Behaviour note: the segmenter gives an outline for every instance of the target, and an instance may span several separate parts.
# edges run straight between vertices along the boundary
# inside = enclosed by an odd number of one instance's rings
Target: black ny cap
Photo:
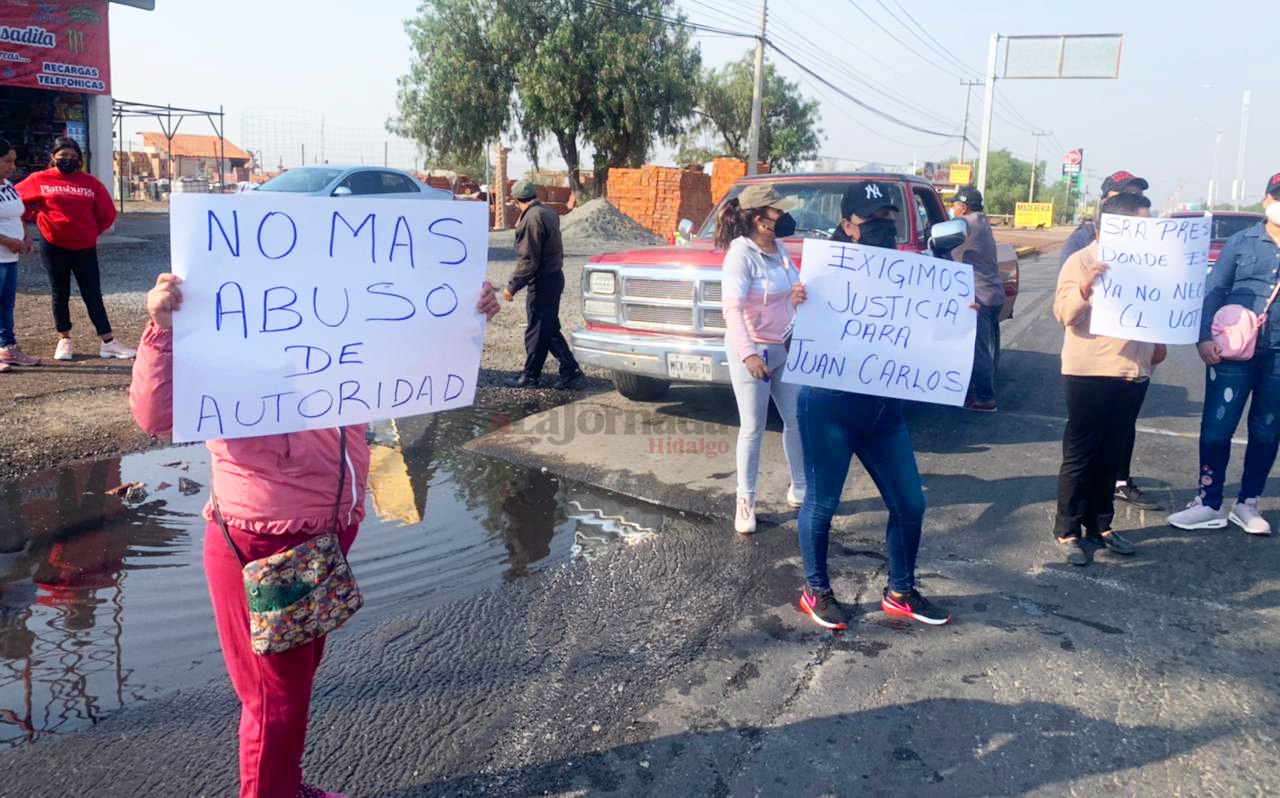
[[[869,181],[855,183],[846,189],[841,199],[841,217],[847,218],[852,214],[864,219],[872,217],[878,211],[884,209],[899,211],[893,200],[893,190],[888,183]]]

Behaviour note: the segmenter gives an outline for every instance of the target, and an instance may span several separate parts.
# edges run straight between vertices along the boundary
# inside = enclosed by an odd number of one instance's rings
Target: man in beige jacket
[[[1165,358],[1165,346],[1090,334],[1092,292],[1109,265],[1098,260],[1099,244],[1095,241],[1066,260],[1059,273],[1054,304],[1054,315],[1065,328],[1061,358],[1068,418],[1063,439],[1063,457],[1058,480],[1058,499],[1054,535],[1065,549],[1068,563],[1084,566],[1091,560],[1082,543],[1082,535],[1097,539],[1116,554],[1133,554],[1136,547],[1113,530],[1115,474],[1127,451],[1127,438],[1133,434],[1145,387],[1154,365]],[[1099,212],[1130,216],[1150,216],[1150,199],[1138,194],[1120,194],[1104,201]]]

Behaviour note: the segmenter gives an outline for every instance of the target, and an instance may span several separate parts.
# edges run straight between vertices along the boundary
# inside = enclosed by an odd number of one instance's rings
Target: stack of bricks
[[[716,158],[713,163],[711,182],[711,192],[713,204],[718,204],[735,183],[747,175],[747,165],[745,161],[731,158]],[[757,169],[758,173],[765,174],[769,172],[768,163],[759,163]]]
[[[607,198],[618,210],[649,230],[665,238],[672,237],[682,219],[689,219],[699,226],[712,209],[711,190],[711,177],[700,171],[647,165],[637,169],[614,168],[609,171]]]

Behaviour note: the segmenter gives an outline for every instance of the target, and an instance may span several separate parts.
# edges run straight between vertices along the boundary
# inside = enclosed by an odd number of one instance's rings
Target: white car
[[[317,196],[373,196],[400,199],[453,200],[452,192],[428,186],[407,172],[383,167],[359,166],[342,166],[326,164],[291,168],[256,187],[257,192],[278,192]]]

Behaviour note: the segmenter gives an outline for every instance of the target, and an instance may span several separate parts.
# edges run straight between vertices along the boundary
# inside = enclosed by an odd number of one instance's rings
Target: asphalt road
[[[977,416],[946,408],[918,408],[911,422],[930,507],[920,565],[923,589],[953,609],[957,623],[937,630],[888,622],[875,606],[884,577],[883,510],[861,471],[854,469],[831,558],[837,592],[860,609],[849,632],[831,636],[806,623],[793,607],[801,581],[793,513],[774,512],[758,536],[739,540],[720,514],[732,489],[732,459],[639,457],[621,441],[602,455],[594,440],[566,443],[551,457],[495,439],[473,445],[505,457],[545,460],[549,468],[670,506],[670,524],[658,536],[430,611],[403,615],[369,631],[337,633],[319,678],[306,768],[309,780],[365,798],[490,795],[844,796],[849,795],[1264,795],[1279,782],[1280,542],[1229,531],[1189,534],[1165,527],[1162,514],[1121,511],[1116,522],[1141,545],[1134,558],[1100,556],[1085,570],[1061,564],[1050,532],[1063,414],[1057,355],[1062,333],[1048,313],[1057,258],[1024,264],[1019,316],[1006,325],[999,415]],[[89,731],[0,755],[7,795],[228,795],[234,785],[235,702],[220,681],[116,714]],[[1203,372],[1188,348],[1159,370],[1142,419],[1134,471],[1156,496],[1172,507],[1191,495]],[[723,389],[679,389],[663,404],[638,408],[646,423],[682,418],[716,437],[729,400]],[[774,431],[762,467],[771,474],[782,468]],[[595,396],[582,403],[621,407],[613,397]]]

